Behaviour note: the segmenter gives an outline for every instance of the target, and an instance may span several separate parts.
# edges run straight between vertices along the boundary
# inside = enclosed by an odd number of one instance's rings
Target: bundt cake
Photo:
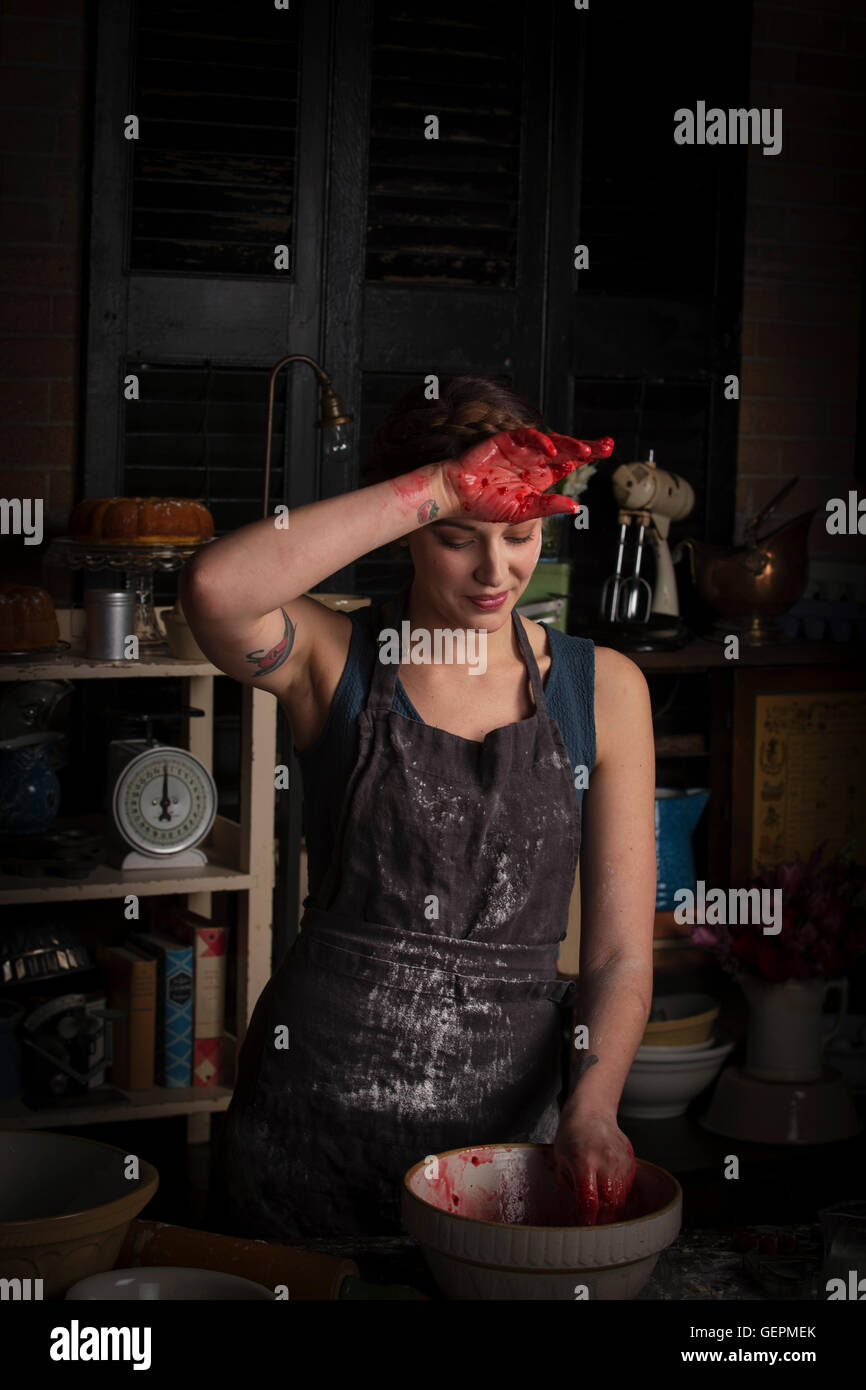
[[[114,498],[86,498],[74,507],[69,520],[69,533],[73,539],[81,541],[111,541],[127,544],[181,543],[188,544],[210,540],[214,533],[213,518],[208,508],[198,501],[178,498]]]
[[[59,640],[59,628],[53,602],[48,592],[39,587],[3,582],[0,586],[0,651],[28,651],[54,646]]]

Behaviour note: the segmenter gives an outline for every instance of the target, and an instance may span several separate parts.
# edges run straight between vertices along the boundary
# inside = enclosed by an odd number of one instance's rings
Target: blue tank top
[[[376,605],[349,612],[352,628],[349,653],[323,729],[313,744],[304,751],[295,750],[302,775],[304,793],[302,818],[308,858],[309,897],[315,896],[330,861],[345,792],[357,755],[357,719],[368,697],[377,653]],[[575,780],[586,782],[595,762],[596,748],[594,705],[595,644],[589,639],[569,636],[543,623],[549,635],[551,663],[543,686],[549,714],[559,727],[574,769],[584,766],[588,775]],[[392,708],[401,715],[424,722],[411,703],[398,676]],[[574,790],[582,808],[583,785]]]

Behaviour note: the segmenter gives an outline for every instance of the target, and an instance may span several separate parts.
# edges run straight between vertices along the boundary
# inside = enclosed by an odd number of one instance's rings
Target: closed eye
[[[455,542],[449,541],[443,537],[440,537],[440,542],[448,548],[457,549],[465,548],[473,543],[472,541],[460,542]],[[505,539],[510,543],[517,545],[521,545],[529,542],[533,538],[531,533],[523,537],[506,537]]]

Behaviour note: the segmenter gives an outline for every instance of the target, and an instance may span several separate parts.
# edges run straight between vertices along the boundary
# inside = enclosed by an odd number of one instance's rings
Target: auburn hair
[[[427,400],[423,381],[411,388],[394,403],[373,436],[370,452],[362,473],[363,484],[371,484],[395,477],[424,465],[458,457],[475,444],[501,431],[526,426],[544,429],[542,415],[528,400],[496,379],[480,375],[457,375],[439,378],[438,399]]]

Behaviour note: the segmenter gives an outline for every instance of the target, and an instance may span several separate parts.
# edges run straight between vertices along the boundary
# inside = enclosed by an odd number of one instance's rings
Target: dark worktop
[[[758,1226],[758,1234],[791,1235],[798,1241],[797,1261],[760,1256],[757,1252],[742,1253],[734,1248],[733,1231],[717,1229],[683,1229],[675,1242],[661,1254],[653,1272],[639,1297],[639,1301],[732,1301],[794,1299],[807,1300],[816,1298],[822,1254],[821,1228],[817,1225],[805,1224],[782,1227]],[[362,1280],[372,1283],[409,1286],[438,1301],[443,1299],[427,1270],[420,1248],[413,1239],[380,1237],[343,1241],[328,1239],[292,1243],[295,1247],[357,1261]]]
[[[866,1131],[844,1142],[801,1146],[754,1144],[711,1133],[696,1122],[706,1105],[706,1096],[696,1099],[684,1116],[657,1120],[618,1119],[639,1157],[664,1167],[678,1179],[683,1190],[683,1227],[677,1239],[660,1255],[651,1277],[639,1296],[640,1301],[681,1301],[816,1300],[824,1248],[817,1207],[862,1194],[866,1157]],[[374,1283],[408,1285],[439,1301],[442,1297],[427,1270],[420,1248],[412,1239],[380,1237],[345,1241],[330,1239],[292,1243],[302,1248],[356,1260],[362,1279]],[[785,1235],[797,1242],[793,1255],[738,1249],[736,1235],[745,1231],[777,1241]],[[740,1159],[740,1178],[727,1180],[723,1175],[729,1154]],[[866,1106],[866,1095],[855,1097],[861,1120]]]

